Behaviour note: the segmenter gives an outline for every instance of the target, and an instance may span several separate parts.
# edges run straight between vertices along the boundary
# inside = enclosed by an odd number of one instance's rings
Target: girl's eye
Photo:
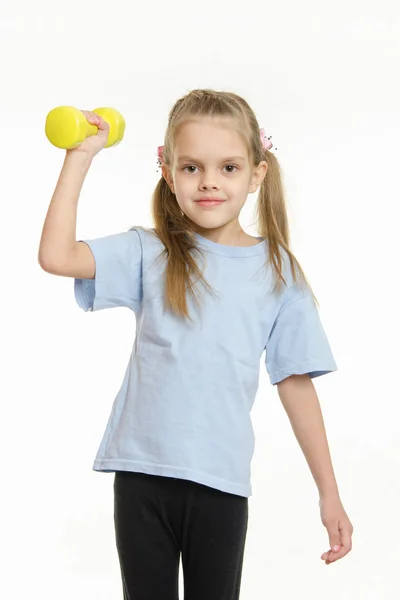
[[[226,165],[226,167],[233,167],[233,169],[237,169],[238,168],[234,165]],[[235,171],[230,171],[228,172],[232,173]]]
[[[196,169],[195,165],[191,165],[184,167],[183,170],[186,171],[187,169],[194,168]],[[225,169],[227,167],[233,167],[233,169],[237,169],[238,168],[234,165],[225,165]],[[232,170],[230,171],[227,172],[229,173],[233,173],[234,171]],[[193,173],[195,171],[189,171],[189,173]]]

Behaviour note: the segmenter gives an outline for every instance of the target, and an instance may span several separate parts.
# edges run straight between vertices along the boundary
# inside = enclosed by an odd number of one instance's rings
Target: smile
[[[211,207],[223,204],[225,202],[222,200],[201,200],[196,202],[199,205],[203,207]]]

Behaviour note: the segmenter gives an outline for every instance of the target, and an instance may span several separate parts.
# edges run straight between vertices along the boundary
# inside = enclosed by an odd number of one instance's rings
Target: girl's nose
[[[218,184],[214,178],[208,177],[209,178],[204,178],[200,184],[200,189],[219,189],[220,186]]]

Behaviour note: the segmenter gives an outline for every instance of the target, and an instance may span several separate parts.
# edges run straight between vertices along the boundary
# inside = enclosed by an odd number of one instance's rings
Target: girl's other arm
[[[319,491],[320,499],[319,503],[322,523],[326,527],[329,537],[330,549],[322,554],[321,558],[326,564],[330,564],[344,557],[352,548],[352,541],[353,527],[345,511],[340,498],[337,483],[335,477],[328,445],[322,413],[318,397],[312,381],[308,374],[291,376],[278,383],[278,393],[292,426],[293,430],[307,461]]]
[[[307,375],[294,375],[287,378],[277,384],[278,394],[289,419],[296,438],[303,452],[321,496],[335,494],[339,494],[331,459],[321,408],[314,385],[311,378]]]

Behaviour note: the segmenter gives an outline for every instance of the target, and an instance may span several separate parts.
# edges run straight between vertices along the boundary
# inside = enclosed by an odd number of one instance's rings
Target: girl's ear
[[[258,189],[267,173],[268,167],[268,163],[265,161],[261,161],[258,166],[254,170],[252,176],[250,187],[250,193],[254,193]]]
[[[162,174],[164,178],[168,184],[172,192],[173,194],[174,192],[174,186],[172,176],[170,171],[168,167],[164,165],[162,167]]]

